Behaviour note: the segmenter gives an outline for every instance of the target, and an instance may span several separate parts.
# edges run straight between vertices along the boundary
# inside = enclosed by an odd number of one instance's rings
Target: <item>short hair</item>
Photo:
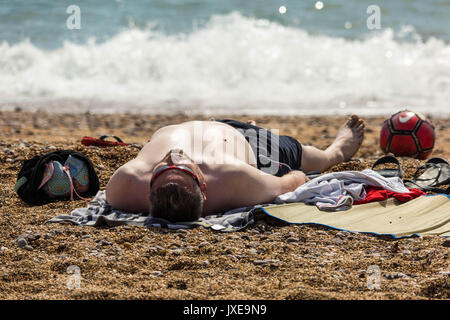
[[[149,198],[149,211],[150,215],[156,218],[162,218],[171,222],[179,222],[196,221],[201,217],[203,209],[203,197],[200,187],[196,184],[194,191],[190,191],[175,183],[171,182],[152,190],[151,190]]]

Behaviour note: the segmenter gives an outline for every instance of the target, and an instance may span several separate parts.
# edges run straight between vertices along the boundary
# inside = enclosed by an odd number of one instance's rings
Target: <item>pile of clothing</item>
[[[315,204],[319,210],[326,211],[339,211],[351,209],[352,205],[384,200],[393,197],[403,202],[411,200],[426,193],[418,189],[407,189],[400,177],[384,177],[377,172],[371,169],[367,169],[362,171],[347,171],[325,174],[317,177],[309,181],[295,190],[279,196],[275,199],[275,203],[279,204],[283,203],[302,202],[306,204]]]

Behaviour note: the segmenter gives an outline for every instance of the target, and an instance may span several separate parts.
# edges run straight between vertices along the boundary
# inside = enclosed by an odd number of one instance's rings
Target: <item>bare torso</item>
[[[108,202],[115,207],[125,209],[130,212],[148,212],[150,187],[150,181],[153,167],[172,149],[181,148],[201,169],[207,185],[207,199],[204,204],[204,215],[219,212],[223,210],[233,208],[240,203],[232,203],[236,197],[233,193],[233,188],[236,183],[234,176],[229,172],[236,171],[237,167],[241,170],[256,170],[256,160],[250,145],[239,131],[224,123],[212,121],[191,121],[183,123],[164,127],[155,132],[149,141],[139,153],[137,157],[119,168],[111,178],[107,186],[106,193]],[[121,190],[119,194],[109,191],[117,188]]]

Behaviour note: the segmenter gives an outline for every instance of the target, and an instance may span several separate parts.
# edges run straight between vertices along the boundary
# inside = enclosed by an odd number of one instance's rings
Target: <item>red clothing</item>
[[[399,193],[386,190],[382,189],[378,187],[370,187],[370,186],[366,188],[366,195],[365,199],[360,200],[353,203],[354,205],[361,204],[377,201],[381,201],[393,197],[402,202],[406,202],[422,195],[426,195],[426,193],[418,189],[408,189],[411,191],[408,193]]]

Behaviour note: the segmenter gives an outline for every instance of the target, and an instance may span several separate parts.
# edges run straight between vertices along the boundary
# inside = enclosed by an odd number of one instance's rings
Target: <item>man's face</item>
[[[188,156],[180,149],[176,149],[168,152],[159,163],[154,166],[152,172],[155,173],[159,170],[163,170],[165,166],[176,166],[178,165],[184,167],[193,172],[192,174],[185,170],[181,170],[170,168],[155,176],[152,182],[152,188],[157,188],[171,182],[176,183],[190,191],[194,191],[197,185],[204,191],[204,179],[200,169],[189,156]],[[193,175],[195,175],[198,179],[198,183],[197,181]]]

